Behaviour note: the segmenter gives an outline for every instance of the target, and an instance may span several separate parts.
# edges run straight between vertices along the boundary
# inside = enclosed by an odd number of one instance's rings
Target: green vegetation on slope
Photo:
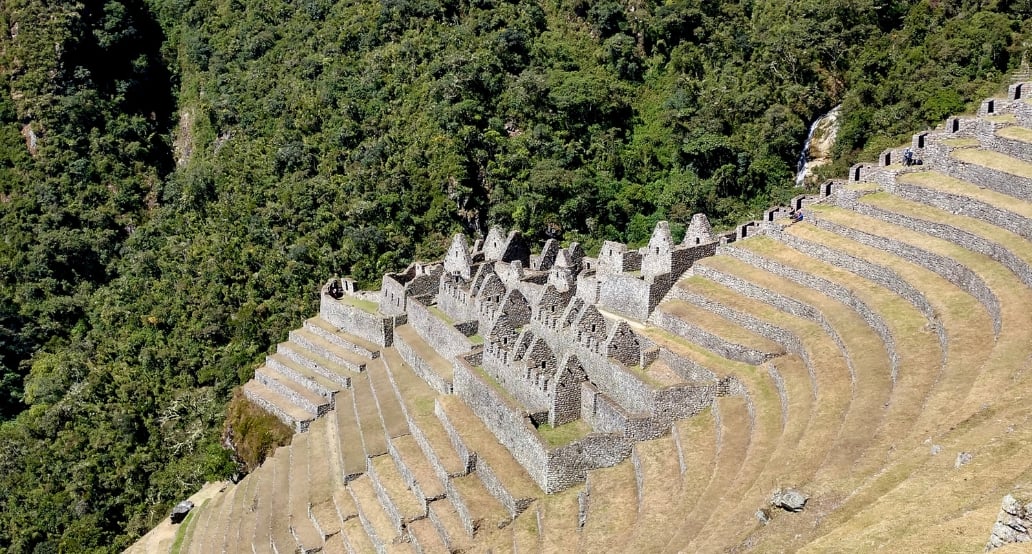
[[[845,105],[837,168],[993,92],[1017,60],[1030,3],[842,0],[669,2],[334,0],[7,0],[0,8],[0,392],[0,552],[120,550],[204,481],[234,470],[219,444],[226,400],[271,346],[316,309],[318,284],[332,274],[352,274],[368,284],[412,259],[439,256],[453,231],[482,232],[491,223],[517,227],[533,237],[558,236],[594,247],[606,238],[641,243],[661,217],[683,226],[694,211],[705,211],[725,226],[789,194],[795,159],[810,121],[837,103]]]

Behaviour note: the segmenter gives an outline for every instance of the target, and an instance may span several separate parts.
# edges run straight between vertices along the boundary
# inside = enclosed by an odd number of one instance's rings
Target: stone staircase
[[[380,344],[370,338],[375,325],[348,325],[331,304],[279,346],[245,387],[247,396],[300,431],[292,445],[280,449],[252,474],[199,507],[180,531],[183,552],[489,552],[645,551],[649,552],[788,551],[973,551],[983,548],[1003,495],[1016,488],[1032,488],[1032,410],[1028,395],[1032,365],[1032,105],[1014,98],[998,99],[977,116],[950,119],[941,129],[915,136],[912,146],[925,164],[903,168],[899,148],[886,151],[877,163],[852,167],[848,180],[824,184],[820,198],[801,199],[802,222],[781,210],[720,243],[715,256],[701,258],[670,287],[647,320],[606,310],[606,321],[627,323],[652,353],[612,375],[656,395],[711,374],[722,387],[694,417],[673,420],[660,435],[629,441],[626,458],[608,467],[588,469],[584,479],[548,496],[485,414],[465,399],[463,365],[419,332],[425,321],[372,314],[364,321],[387,322]],[[805,510],[792,514],[769,508],[771,492],[782,487],[798,488],[810,496]],[[644,418],[640,400],[604,395],[614,413]]]

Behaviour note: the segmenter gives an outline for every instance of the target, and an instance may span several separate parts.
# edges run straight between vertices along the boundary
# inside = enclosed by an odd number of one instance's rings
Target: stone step
[[[340,487],[332,491],[332,501],[338,517],[342,523],[342,529],[344,523],[358,516],[357,508],[352,497],[346,487]]]
[[[276,496],[277,484],[276,480],[277,468],[289,455],[286,448],[282,447],[276,450],[263,464],[252,473],[251,477],[259,477],[255,508],[254,525],[248,525],[251,529],[250,543],[255,552],[272,552],[270,534],[273,523],[273,506],[282,500]],[[243,534],[246,529],[241,529]]]
[[[535,512],[528,510],[519,516],[520,520],[529,516],[537,521],[540,538],[538,551],[553,552],[568,552],[576,550],[580,541],[581,533],[580,509],[585,490],[585,486],[575,486],[561,492],[548,495],[536,501],[538,505]]]
[[[222,507],[218,525],[213,528],[211,548],[210,552],[228,552],[226,545],[235,539],[235,531],[243,517],[244,505],[244,487],[239,485],[233,485],[226,483],[226,490],[222,493],[227,497]]]
[[[323,549],[323,552],[328,554],[333,553],[343,553],[347,552],[347,547],[343,533],[339,532],[326,539]]]
[[[393,525],[388,514],[384,510],[371,479],[368,475],[362,475],[349,483],[347,487],[349,492],[354,500],[358,513],[358,518],[365,533],[378,551],[384,549],[399,537],[399,533]]]
[[[366,371],[381,418],[382,423],[389,439],[409,434],[409,425],[404,411],[395,393],[385,363],[381,359],[380,363],[373,363]]]
[[[978,218],[1023,236],[1027,239],[1032,239],[1032,202],[1023,201],[935,171],[923,171],[898,175],[891,191],[894,195],[916,202],[924,203],[951,213]]]
[[[996,139],[990,143],[993,149],[1000,152],[1006,153],[1026,162],[1032,162],[1032,129],[1016,125],[1012,125],[1000,128],[995,131]],[[982,146],[987,146],[984,142]]]
[[[938,369],[944,360],[940,341],[925,314],[903,299],[894,291],[843,268],[803,255],[798,251],[764,237],[758,237],[727,251],[758,269],[770,270],[799,284],[820,290],[878,315],[885,323],[894,340],[898,357],[899,374],[893,376],[891,398],[885,408],[882,424],[864,433],[870,436],[868,453],[853,466],[858,470],[868,464],[879,465],[885,449],[900,437],[912,431],[913,418],[925,395],[920,384],[920,373],[913,371],[918,368]],[[786,381],[786,389],[792,389],[787,380],[793,375],[779,365],[781,375]],[[822,236],[815,240],[836,241],[836,236]],[[856,244],[844,240],[843,245]],[[881,259],[886,259],[885,254],[879,254]]]
[[[358,373],[351,369],[340,365],[308,350],[304,346],[291,342],[278,343],[276,353],[317,374],[341,388],[350,388],[352,378]]]
[[[332,400],[337,393],[346,387],[335,381],[327,378],[314,370],[297,362],[283,354],[277,352],[266,356],[266,366],[277,371],[293,381],[323,397]]]
[[[292,516],[290,502],[290,482],[292,470],[291,458],[292,448],[281,448],[282,458],[275,467],[274,476],[274,491],[270,499],[272,503],[269,534],[269,540],[273,550],[277,552],[294,552],[298,550],[298,544],[291,530]],[[297,444],[296,438],[292,444]]]
[[[931,206],[905,200],[886,194],[876,194],[864,198],[854,208],[856,212],[882,221],[941,239],[975,253],[984,255],[1008,268],[1028,287],[1032,287],[1032,252],[1028,238],[1010,230],[979,219],[953,214]],[[991,316],[998,317],[999,301],[992,289],[985,290],[984,278],[973,272],[967,276],[968,282],[956,272],[933,265],[933,261],[916,258],[919,263],[941,275],[979,299]],[[955,256],[946,256],[946,260],[955,260]],[[925,249],[930,255],[936,255]],[[990,299],[981,296],[990,295]]]
[[[409,434],[392,439],[389,446],[390,454],[393,458],[406,484],[424,504],[444,497],[445,492],[444,485],[417,441],[413,435]]]
[[[948,333],[943,324],[935,295],[962,292],[945,282],[937,275],[905,259],[888,256],[883,251],[863,245],[850,238],[816,228],[812,223],[794,225],[779,238],[795,251],[825,263],[825,267],[815,269],[823,272],[827,266],[834,266],[836,272],[847,271],[855,277],[869,280],[895,293],[924,315],[926,324],[923,330],[932,333],[939,343],[939,361],[930,367],[941,370],[947,358]],[[894,388],[899,388],[899,379],[926,376],[928,372],[912,371],[893,377]],[[878,259],[879,263],[870,263],[867,259]],[[918,408],[918,404],[906,404],[912,408]],[[834,279],[840,278],[833,274],[827,274]],[[898,303],[897,308],[909,309]]]
[[[333,499],[316,504],[312,504],[309,510],[310,514],[310,519],[315,527],[328,543],[330,538],[341,532],[342,524]]]
[[[689,494],[695,494],[704,489],[711,479],[715,468],[717,446],[716,423],[712,409],[707,409],[696,416],[675,422],[671,429],[671,436],[677,448],[677,458],[680,474],[680,492],[689,491]]]
[[[612,551],[620,551],[628,534],[633,533],[633,527],[637,521],[638,505],[637,484],[634,469],[630,461],[626,460],[612,467],[588,471],[585,488],[587,501],[586,519],[581,534],[580,551],[587,552]]]
[[[711,313],[780,346],[784,351],[797,353],[801,348],[802,340],[799,335],[821,335],[824,331],[814,322],[784,313],[762,302],[745,296],[734,290],[699,275],[694,275],[678,281],[677,286],[682,301],[700,310]],[[833,338],[832,342],[841,342],[836,332]]]
[[[435,400],[438,393],[410,369],[393,347],[382,351],[390,379],[409,424],[411,435],[417,442],[436,473],[441,484],[451,476],[465,475],[471,471],[474,460],[470,457],[460,457],[451,444],[449,436],[434,412]]]
[[[476,473],[449,479],[446,485],[447,499],[451,501],[467,535],[474,536],[481,529],[499,529],[504,527],[510,522],[512,518],[505,506],[486,488]]]
[[[969,180],[996,191],[1026,201],[1032,201],[1032,190],[1029,190],[1029,185],[1032,181],[1032,163],[1027,162],[1002,153],[975,148],[955,148],[950,153],[951,162],[944,168],[944,172],[958,179]]]
[[[235,509],[235,515],[230,522],[223,547],[225,552],[237,552],[245,547],[250,552],[250,528],[247,529],[247,534],[243,533],[248,521],[254,521],[256,501],[258,490],[258,480],[249,475],[235,485],[237,489],[237,505]]]
[[[452,385],[454,370],[451,363],[436,352],[418,333],[415,329],[406,324],[395,328],[394,341],[394,347],[409,366],[417,374],[435,390],[442,394],[450,394],[452,390]]]
[[[542,522],[539,504],[535,503],[523,512],[509,526],[511,533],[511,537],[507,536],[503,538],[508,542],[507,546],[515,552],[541,552],[543,548],[540,524]]]
[[[381,346],[357,336],[346,332],[322,317],[316,317],[306,320],[303,324],[304,328],[334,344],[344,349],[349,350],[360,356],[371,360],[377,358],[380,354]]]
[[[634,444],[632,449],[631,464],[634,470],[637,483],[638,514],[631,542],[642,551],[651,551],[665,546],[665,537],[658,531],[662,529],[676,528],[680,521],[680,515],[677,510],[671,510],[671,491],[681,490],[681,477],[677,442],[670,436]]]
[[[322,418],[314,423],[309,429],[308,450],[307,460],[309,465],[308,486],[308,497],[307,501],[312,521],[323,537],[328,537],[340,532],[341,522],[333,502],[333,493],[336,488],[343,487],[344,483],[338,463],[339,455],[335,450],[336,428],[331,429],[330,418]]]
[[[765,302],[785,313],[798,315],[821,326],[850,352],[854,365],[867,368],[876,376],[889,376],[894,380],[899,370],[899,355],[893,331],[882,315],[876,312],[861,298],[826,280],[818,280],[815,275],[808,274],[810,286],[804,285],[731,256],[714,256],[695,264],[696,273],[709,280],[739,291],[753,299]],[[830,294],[822,287],[833,289]]]
[[[685,382],[700,382],[707,383],[713,380],[742,371],[747,367],[755,367],[750,364],[726,358],[717,353],[659,327],[648,325],[637,331],[658,347],[686,361],[683,368],[674,368]],[[690,367],[693,363],[697,367]]]
[[[342,533],[344,539],[346,551],[351,554],[364,554],[379,551],[370,538],[358,517],[355,517],[345,522]]]
[[[718,504],[711,506],[709,518],[703,526],[701,533],[695,536],[687,547],[704,551],[710,548],[719,548],[733,541],[735,535],[744,540],[749,530],[740,523],[753,520],[756,510],[769,500],[770,483],[787,478],[786,466],[790,467],[799,453],[795,448],[798,444],[796,431],[804,428],[805,421],[792,423],[791,427],[783,426],[779,406],[777,391],[769,372],[765,372],[747,386],[747,396],[753,422],[753,434],[747,454],[737,478],[725,491]]]
[[[208,551],[213,533],[213,528],[217,526],[222,506],[226,499],[226,495],[219,493],[206,501],[201,507],[196,516],[197,520],[189,550],[190,554],[197,553],[202,553]]]
[[[332,408],[331,400],[301,385],[274,369],[267,366],[263,366],[256,369],[254,378],[266,386],[287,398],[295,405],[307,412],[321,416]]]
[[[424,518],[410,523],[407,528],[409,539],[419,553],[424,554],[438,554],[449,553],[450,550],[429,518]]]
[[[746,398],[734,396],[718,397],[714,403],[714,410],[717,433],[717,447],[714,470],[709,483],[692,498],[688,499],[689,505],[685,505],[684,519],[667,541],[668,545],[679,545],[688,544],[701,530],[711,514],[710,507],[719,503],[738,477],[749,450],[753,433]]]
[[[462,457],[462,452],[475,453],[476,461],[476,473],[483,481],[485,485],[506,507],[511,517],[515,517],[532,501],[543,494],[541,490],[524,469],[473,412],[460,398],[452,396],[441,396],[436,399],[435,412],[445,428],[453,445]]]
[[[403,533],[405,525],[413,521],[426,517],[426,504],[419,499],[407,486],[390,455],[382,455],[368,459],[367,473],[386,514],[389,518],[397,533]]]
[[[714,314],[678,299],[670,297],[662,302],[653,315],[654,322],[657,326],[717,353],[726,358],[756,365],[785,352],[783,347],[751,331],[742,328],[736,324]]]
[[[218,494],[218,502],[213,505],[205,534],[205,539],[202,549],[208,552],[222,552],[226,540],[229,527],[234,516],[234,508],[236,504],[236,487],[226,485],[224,490]]]
[[[306,329],[302,328],[293,330],[289,334],[289,339],[292,343],[302,347],[312,354],[353,372],[363,372],[371,359],[359,355],[350,350],[345,349]]]
[[[387,437],[373,391],[367,375],[364,374],[353,381],[354,389],[353,394],[355,414],[361,434],[362,443],[366,457],[373,457],[387,453]]]
[[[356,418],[353,400],[353,391],[342,391],[337,398],[337,407],[330,416],[333,422],[332,429],[336,438],[336,444],[341,478],[345,483],[365,472],[366,456],[362,441],[362,434]]]
[[[991,370],[1001,358],[1010,358],[1028,342],[1017,338],[1016,329],[1027,329],[1031,314],[1021,306],[1028,306],[1027,290],[1013,272],[987,257],[966,249],[959,245],[906,228],[861,216],[842,210],[831,210],[822,218],[833,219],[836,224],[854,225],[857,220],[870,221],[864,228],[866,232],[919,247],[923,250],[956,261],[977,274],[999,300],[1001,323],[1000,334],[994,338],[985,312],[971,296],[928,270],[921,268],[926,274],[931,273],[933,277],[919,277],[915,274],[911,279],[922,279],[921,287],[936,287],[928,293],[949,340],[949,354],[942,372],[934,376],[934,386],[915,417],[920,420],[909,428],[912,433],[927,433],[949,421],[958,422],[977,410],[976,402],[963,400],[993,396],[1009,377]],[[1014,236],[1007,231],[979,223],[982,229],[970,228],[980,234],[996,235],[995,240],[1020,240],[1002,236]],[[975,220],[939,213],[943,221],[960,226],[974,224]],[[897,257],[886,255],[883,251],[870,248],[887,259],[896,260],[902,266],[906,263]],[[902,210],[914,204],[900,200]],[[994,345],[988,353],[984,345]]]
[[[314,550],[322,546],[324,537],[311,520],[309,499],[311,491],[311,477],[309,461],[309,443],[315,435],[311,433],[306,433],[295,437],[289,448],[291,456],[289,479],[288,514],[291,532],[299,548],[303,550]]]
[[[428,518],[451,551],[456,552],[465,551],[471,543],[471,538],[462,520],[453,503],[449,498],[430,502],[428,506]]]
[[[698,262],[693,268],[697,275],[738,291],[755,300],[761,301],[785,313],[797,315],[824,327],[826,332],[849,351],[860,377],[869,376],[882,383],[899,373],[899,357],[894,336],[885,319],[861,300],[851,297],[848,305],[819,290],[796,283],[780,275],[766,272],[733,257],[717,255]]]
[[[819,394],[839,403],[834,412],[841,415],[840,429],[823,462],[826,471],[833,473],[848,470],[868,447],[870,429],[876,429],[883,422],[884,408],[891,396],[891,381],[885,357],[874,360],[882,362],[877,375],[871,374],[868,367],[857,368],[850,345],[861,351],[866,348],[881,346],[879,339],[872,333],[871,342],[854,343],[851,338],[870,329],[862,321],[857,329],[844,329],[842,333],[851,336],[848,344],[834,328],[825,328],[809,320],[789,315],[765,303],[742,295],[731,289],[696,275],[679,283],[691,297],[688,301],[708,303],[709,310],[721,313],[726,308],[767,325],[778,324],[787,346],[794,341],[799,345],[788,348],[802,357],[816,378]],[[752,391],[758,395],[775,391],[772,385]],[[762,441],[764,434],[757,432],[754,438]],[[767,396],[755,396],[756,401],[765,401]],[[754,432],[766,429],[757,425]],[[766,422],[756,417],[756,423]],[[862,380],[856,375],[862,371]],[[750,407],[755,414],[755,404]]]
[[[316,415],[303,409],[292,403],[289,399],[278,392],[255,380],[251,380],[244,384],[242,388],[244,395],[251,401],[266,411],[274,415],[298,433],[306,431],[310,423],[315,419]]]

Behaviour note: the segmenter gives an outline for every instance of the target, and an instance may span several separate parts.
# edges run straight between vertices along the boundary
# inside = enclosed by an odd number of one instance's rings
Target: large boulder
[[[791,512],[798,512],[803,510],[808,499],[808,496],[801,492],[794,489],[780,489],[775,491],[771,498],[771,505]]]
[[[182,522],[190,511],[194,508],[194,503],[188,500],[184,500],[175,506],[172,511],[170,518],[173,524],[178,524]]]
[[[986,547],[986,552],[1006,544],[1032,542],[1032,501],[1024,504],[1009,494],[1004,497],[1001,508],[996,521],[993,526]]]

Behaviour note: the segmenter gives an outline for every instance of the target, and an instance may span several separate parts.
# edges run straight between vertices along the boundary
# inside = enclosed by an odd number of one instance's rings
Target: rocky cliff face
[[[839,117],[841,106],[837,106],[830,111],[816,120],[811,126],[808,136],[801,152],[797,169],[796,184],[800,186],[806,183],[807,179],[811,177],[816,168],[831,162],[833,149],[839,128]]]
[[[1020,501],[1009,494],[1004,497],[998,517],[992,528],[989,540],[986,546],[986,552],[1007,544],[1032,542],[1032,505],[1032,501],[1026,502]]]

